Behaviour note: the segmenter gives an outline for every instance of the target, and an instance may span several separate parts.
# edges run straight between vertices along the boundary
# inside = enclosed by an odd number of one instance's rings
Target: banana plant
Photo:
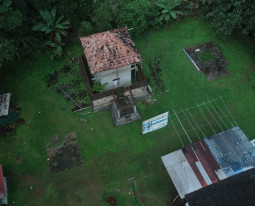
[[[179,20],[180,16],[182,15],[186,15],[187,13],[188,12],[184,11],[183,2],[189,1],[187,0],[165,0],[161,3],[157,3],[156,5],[161,9],[159,20],[162,21],[164,21],[166,24],[167,27],[171,21],[174,20]]]
[[[32,30],[36,31],[43,32],[48,39],[51,43],[46,44],[50,46],[54,49],[56,56],[61,56],[62,53],[62,46],[64,46],[64,43],[62,43],[62,36],[66,36],[68,32],[69,31],[67,31],[70,26],[70,22],[68,20],[64,20],[64,16],[57,17],[57,9],[55,6],[51,11],[47,10],[39,10],[40,15],[40,19],[32,28]]]

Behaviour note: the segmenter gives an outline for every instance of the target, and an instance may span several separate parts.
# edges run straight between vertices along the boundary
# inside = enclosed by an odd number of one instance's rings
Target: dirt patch
[[[81,184],[84,185],[88,185],[88,181],[86,180],[81,180]]]
[[[117,201],[115,197],[113,196],[108,196],[110,197],[106,198],[106,202],[110,204],[111,205],[117,205]]]
[[[34,194],[39,195],[41,195],[42,191],[40,189],[36,189],[34,192]]]
[[[73,167],[78,166],[82,163],[82,159],[81,159],[78,145],[75,132],[71,132],[71,133],[61,136],[58,135],[53,137],[50,143],[46,146],[48,158],[50,168],[52,172],[56,172],[65,170]]]
[[[185,50],[188,54],[193,60],[198,67],[206,76],[210,81],[225,77],[231,75],[231,73],[227,68],[227,62],[224,57],[219,47],[213,43],[212,42],[208,42],[208,43],[199,44],[194,46],[185,48]]]

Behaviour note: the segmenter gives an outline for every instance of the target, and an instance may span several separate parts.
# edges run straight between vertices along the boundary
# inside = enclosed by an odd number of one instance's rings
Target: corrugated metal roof
[[[202,186],[198,180],[194,172],[185,157],[182,151],[181,150],[177,150],[177,151],[161,157],[162,160],[167,170],[167,171],[171,178],[181,198],[184,198],[185,195],[189,193],[199,189],[203,187]]]
[[[188,194],[197,190],[202,187],[206,187],[211,184],[219,182],[224,179],[247,170],[251,168],[255,167],[255,148],[238,126],[204,139],[186,146],[182,150],[178,150],[162,157],[162,160],[181,198]]]
[[[255,148],[246,136],[238,126],[220,133],[204,139],[211,151],[214,157],[221,167],[227,176],[231,176],[236,174],[255,166]]]

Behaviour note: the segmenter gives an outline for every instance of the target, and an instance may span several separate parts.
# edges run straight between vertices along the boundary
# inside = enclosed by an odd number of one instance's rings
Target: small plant
[[[116,94],[118,98],[120,98],[124,96],[125,89],[123,88],[119,88],[116,90]]]
[[[57,167],[58,164],[56,162],[52,162],[54,163],[51,163],[52,168],[53,167]]]
[[[14,155],[15,158],[18,158],[23,155],[24,151],[23,150],[19,150],[15,152]]]
[[[105,87],[108,83],[101,84],[100,82],[96,81],[93,82],[92,91],[98,93],[103,92]]]
[[[82,190],[78,190],[74,192],[74,196],[77,201],[84,201],[86,198],[86,193]]]

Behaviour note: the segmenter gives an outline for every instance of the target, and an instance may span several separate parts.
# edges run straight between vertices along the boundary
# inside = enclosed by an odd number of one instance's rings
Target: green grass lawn
[[[206,50],[202,52],[198,52],[197,54],[201,60],[203,62],[207,62],[215,59],[216,57],[208,50]]]
[[[110,196],[116,197],[117,205],[126,206],[135,205],[128,182],[129,177],[135,177],[140,192],[146,206],[169,206],[171,201],[177,194],[163,166],[160,157],[175,150],[180,149],[181,145],[171,124],[160,130],[145,135],[141,134],[142,130],[141,121],[118,128],[114,128],[109,111],[93,114],[86,110],[86,116],[71,112],[71,105],[66,103],[60,94],[57,98],[47,87],[42,78],[45,74],[62,68],[66,61],[67,56],[53,61],[47,53],[32,59],[28,58],[18,62],[6,71],[4,77],[5,85],[0,87],[0,93],[11,92],[22,108],[22,116],[26,121],[25,125],[19,126],[15,135],[0,138],[0,161],[7,177],[9,201],[15,205],[77,205],[96,206],[107,205],[105,199]],[[255,60],[250,47],[244,36],[238,36],[231,38],[224,42],[215,37],[213,32],[209,27],[209,23],[200,18],[183,18],[182,21],[174,23],[170,28],[157,31],[150,31],[148,39],[149,44],[142,38],[134,40],[140,51],[143,59],[143,68],[146,76],[150,77],[148,63],[157,56],[162,56],[161,64],[163,80],[169,93],[154,93],[159,102],[148,107],[140,103],[138,107],[144,120],[164,112],[170,111],[192,106],[196,103],[222,96],[240,127],[251,140],[255,137],[254,123],[255,113],[255,97],[254,68]],[[181,49],[205,42],[213,42],[220,46],[224,55],[228,62],[228,69],[233,73],[229,77],[211,82],[207,80],[203,73],[198,73]],[[79,167],[56,173],[51,173],[47,162],[46,145],[55,134],[64,134],[72,131],[76,132],[83,164]],[[72,57],[76,57],[84,52],[78,40],[68,47]],[[183,141],[188,145],[188,139],[182,134]],[[62,108],[64,103],[68,108],[65,112]],[[88,122],[83,122],[80,118],[85,118]],[[17,161],[17,157],[21,158],[21,162]],[[194,136],[193,141],[199,140]]]

